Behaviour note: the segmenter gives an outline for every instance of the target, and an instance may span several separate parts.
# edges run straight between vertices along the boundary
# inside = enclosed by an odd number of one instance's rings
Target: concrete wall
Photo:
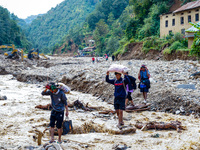
[[[188,40],[188,48],[192,48],[191,47],[193,43],[194,37],[189,37]]]
[[[171,14],[165,14],[160,16],[160,37],[163,37],[169,34],[170,30],[171,31],[174,33],[178,32],[182,33],[181,32],[182,29],[186,30],[191,27],[191,26],[188,21],[188,16],[191,15],[191,22],[196,23],[194,22],[199,22],[200,20],[200,7],[198,8],[196,8],[192,10],[190,10],[179,12],[174,14],[170,13]],[[199,14],[199,21],[195,21],[195,15],[198,14]],[[184,17],[184,24],[181,24],[181,17]],[[172,26],[172,20],[175,19],[175,26]],[[167,20],[168,22],[168,27],[165,26],[166,22]]]

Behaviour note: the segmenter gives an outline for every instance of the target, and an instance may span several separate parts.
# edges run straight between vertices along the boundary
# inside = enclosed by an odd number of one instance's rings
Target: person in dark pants
[[[116,56],[112,55],[112,61],[114,61],[115,57]]]
[[[124,79],[122,79],[121,74],[116,72],[115,73],[116,79],[114,79],[110,80],[109,77],[109,72],[107,72],[106,81],[107,82],[114,85],[115,86],[115,90],[114,95],[115,96],[114,101],[114,107],[116,111],[118,118],[119,122],[118,125],[119,129],[123,124],[124,126],[123,117],[123,110],[125,110],[125,100],[127,95],[126,90],[125,88],[128,83],[130,83],[130,81],[127,75],[124,72]]]
[[[95,58],[93,56],[92,58],[92,62],[94,65],[95,61]]]
[[[150,73],[146,66],[144,65],[142,65],[139,72],[138,77],[139,81],[140,79],[139,89],[140,87],[140,92],[144,93],[143,94],[144,100],[143,104],[144,102],[146,105],[147,101],[147,93],[149,92],[150,84],[149,77],[150,79]]]
[[[126,85],[127,93],[128,91],[126,99],[125,106],[127,106],[128,102],[128,100],[131,104],[132,105],[134,106],[133,100],[131,95],[136,88],[136,83],[135,82],[136,80],[137,79],[132,76],[128,75],[128,72],[126,72],[127,75],[130,80],[131,84],[131,89],[129,88],[130,86]]]
[[[52,109],[50,119],[50,134],[51,138],[49,142],[51,143],[54,142],[54,131],[55,123],[58,130],[58,143],[62,143],[61,142],[62,129],[61,129],[64,117],[64,111],[66,108],[66,112],[65,114],[67,118],[68,116],[68,110],[67,99],[64,92],[62,90],[58,89],[54,82],[46,85],[46,89],[40,94],[45,95],[50,95],[51,99],[51,103]]]

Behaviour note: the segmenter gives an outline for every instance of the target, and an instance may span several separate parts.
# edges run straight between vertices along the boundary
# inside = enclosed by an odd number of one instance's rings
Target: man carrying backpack
[[[61,143],[61,139],[62,131],[61,127],[63,122],[64,116],[64,111],[66,108],[66,117],[68,117],[68,110],[67,99],[64,92],[62,90],[58,89],[54,82],[46,85],[46,89],[40,94],[45,95],[50,95],[51,99],[51,103],[52,109],[50,119],[50,132],[51,140],[49,141],[50,143],[54,142],[54,131],[55,123],[56,121],[56,126],[58,130],[58,137],[59,135],[58,142],[56,143]]]
[[[114,85],[115,86],[115,90],[114,95],[115,96],[114,101],[114,107],[116,111],[119,121],[118,126],[120,128],[124,125],[123,118],[123,110],[125,110],[125,100],[127,95],[126,90],[126,88],[125,88],[128,83],[130,83],[130,81],[127,75],[124,72],[124,79],[121,78],[121,73],[115,72],[116,79],[114,79],[110,80],[109,77],[109,72],[108,70],[106,78],[106,82],[107,82]]]
[[[136,88],[136,82],[135,84],[136,78],[132,77],[133,76],[128,75],[128,72],[126,73],[129,79],[130,79],[131,85],[131,86],[126,85],[127,93],[128,91],[125,103],[125,106],[127,106],[128,102],[129,100],[130,102],[134,107],[134,105],[131,95]]]

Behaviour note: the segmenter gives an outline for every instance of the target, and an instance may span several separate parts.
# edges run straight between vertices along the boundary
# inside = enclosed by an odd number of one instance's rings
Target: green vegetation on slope
[[[85,20],[89,13],[90,14],[94,9],[97,2],[98,4],[98,0],[65,0],[56,7],[51,9],[48,13],[38,17],[34,20],[32,22],[30,25],[29,29],[27,30],[28,36],[31,42],[33,43],[34,47],[38,48],[43,50],[43,52],[49,53],[51,48],[57,43],[59,43],[68,32],[71,29],[77,26],[81,26],[82,24]]]
[[[67,42],[71,40],[72,40],[75,45],[81,49],[82,49],[86,46],[86,42],[85,39],[92,36],[96,43],[97,48],[96,53],[100,55],[105,54],[103,53],[108,53],[112,54],[114,51],[118,49],[119,45],[119,40],[123,38],[124,32],[125,31],[127,22],[131,20],[131,16],[133,13],[132,6],[128,6],[129,2],[128,0],[102,0],[96,7],[94,11],[88,16],[83,26],[76,28],[75,28],[69,32],[69,33],[65,38],[64,42],[66,41],[65,46],[66,44],[66,49],[63,50],[63,52],[68,52],[67,46],[68,48],[71,44],[71,42]],[[58,47],[54,47],[54,52],[55,50]]]
[[[17,17],[13,14],[10,14],[8,10],[7,9],[0,6],[0,39],[0,45],[7,44],[14,44],[19,47],[27,49],[29,49],[31,45],[30,44],[26,38],[25,34],[24,33],[21,29],[17,24],[17,21],[13,18]]]

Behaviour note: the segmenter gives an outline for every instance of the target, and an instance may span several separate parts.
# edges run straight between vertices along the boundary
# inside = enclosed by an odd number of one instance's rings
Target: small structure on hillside
[[[178,32],[183,34],[184,37],[185,33],[185,30],[191,27],[192,27],[190,23],[191,22],[196,23],[200,21],[199,14],[200,16],[200,0],[196,1],[190,2],[186,4],[175,10],[175,11],[160,15],[160,37],[163,37],[167,35],[172,32],[173,33],[174,33]],[[191,35],[189,35],[185,36],[189,38],[188,48],[191,48],[191,44],[193,41]],[[190,33],[189,31],[188,33]]]
[[[192,45],[194,40],[194,34],[199,31],[198,29],[192,26],[192,27],[186,30],[186,36],[184,37],[188,38],[188,46],[190,49]],[[200,24],[200,22],[199,22],[196,24]]]
[[[92,47],[86,47],[82,50],[80,51],[80,55],[83,56],[88,55],[92,55],[96,49],[96,47],[94,46]]]

